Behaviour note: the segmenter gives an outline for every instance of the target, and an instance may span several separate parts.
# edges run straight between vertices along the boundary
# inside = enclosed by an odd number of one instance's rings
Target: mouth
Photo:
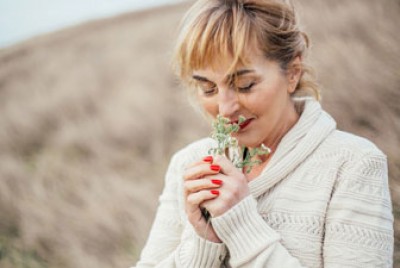
[[[247,119],[240,124],[239,123],[240,130],[243,130],[244,129],[252,122],[253,118],[248,118],[250,119]],[[238,124],[238,123],[237,119],[236,121],[232,121],[231,124]]]
[[[252,121],[254,119],[247,119],[239,125],[240,129],[241,130],[245,129]]]

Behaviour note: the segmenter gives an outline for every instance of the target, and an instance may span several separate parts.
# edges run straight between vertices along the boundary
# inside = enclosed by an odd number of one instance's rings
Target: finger
[[[219,196],[219,191],[217,190],[203,190],[193,193],[189,194],[186,199],[187,208],[191,213],[198,211],[201,203],[205,201],[210,200],[215,198]]]
[[[231,175],[241,173],[233,164],[229,159],[224,156],[220,155],[216,156],[215,156],[213,160],[213,164],[216,165],[220,166],[221,170],[220,169],[220,173],[227,175]]]
[[[185,168],[188,169],[192,167],[206,163],[208,163],[212,164],[214,158],[212,157],[214,156],[209,155],[204,157],[201,160],[190,164]]]
[[[191,193],[206,189],[213,189],[221,187],[223,184],[223,180],[217,176],[210,178],[206,178],[194,180],[188,180],[184,182],[184,188],[187,193]]]
[[[221,189],[221,190],[217,189],[219,190],[218,198],[209,199],[204,201],[204,202],[199,205],[200,207],[205,209],[214,217],[218,216],[229,210],[231,208],[236,204],[238,203],[231,193],[225,189]]]
[[[186,169],[183,176],[184,180],[193,180],[201,178],[207,175],[214,175],[218,174],[221,169],[219,165],[207,163],[204,163],[197,165],[190,168]]]

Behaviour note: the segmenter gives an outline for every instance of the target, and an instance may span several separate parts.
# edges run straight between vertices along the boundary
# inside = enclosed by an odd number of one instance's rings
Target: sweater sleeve
[[[303,267],[297,258],[293,257],[288,251],[280,242],[280,235],[269,226],[258,212],[257,207],[257,202],[251,194],[228,211],[220,216],[213,218],[212,222],[214,229],[220,238],[226,245],[230,253],[230,263],[232,267],[262,267],[279,268],[283,267],[288,268],[298,268]]]
[[[145,246],[141,254],[139,262],[136,264],[136,268],[153,267],[220,267],[226,253],[225,245],[221,243],[213,243],[198,236],[189,223],[183,225],[180,215],[178,202],[179,194],[178,188],[180,185],[178,180],[182,177],[178,158],[176,154],[172,159],[165,178],[165,186],[161,196],[155,219]]]
[[[330,268],[349,267],[378,267],[387,268],[392,267],[393,249],[393,219],[388,182],[386,157],[380,153],[365,155],[357,160],[348,163],[341,169],[327,210],[324,241],[323,246],[323,257],[324,267]],[[229,251],[231,256],[230,264],[234,267],[283,267],[292,268],[303,267],[300,261],[291,255],[287,249],[281,244],[279,234],[269,226],[258,212],[257,203],[253,196],[249,196],[222,215],[211,219],[214,229]]]
[[[327,213],[324,247],[324,267],[332,268],[341,267],[383,267],[387,268],[392,267],[394,238],[393,233],[393,217],[389,190],[386,158],[382,153],[373,152],[348,162],[341,170],[335,187]]]

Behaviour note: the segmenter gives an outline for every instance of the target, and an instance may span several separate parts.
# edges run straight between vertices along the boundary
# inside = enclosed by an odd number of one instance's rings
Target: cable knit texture
[[[191,144],[174,155],[167,171],[164,188],[155,220],[147,242],[136,267],[277,267],[322,267],[329,268],[358,267],[363,268],[392,267],[394,238],[393,233],[393,217],[388,182],[386,156],[373,144],[365,139],[337,130],[335,121],[323,110],[317,101],[310,99],[296,101],[296,105],[303,113],[296,124],[283,138],[271,160],[258,177],[249,183],[251,194],[224,214],[212,219],[211,223],[223,243],[213,243],[198,236],[187,220],[184,210],[182,176],[184,168],[189,164],[202,158],[215,143],[211,138],[204,139]]]

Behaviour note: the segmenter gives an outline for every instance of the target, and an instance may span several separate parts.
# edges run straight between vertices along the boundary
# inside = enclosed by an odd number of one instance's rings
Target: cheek
[[[264,111],[270,107],[274,105],[274,101],[276,98],[275,92],[271,90],[265,88],[261,90],[254,94],[245,95],[240,98],[241,105],[254,114],[259,114],[259,113]]]
[[[218,104],[214,101],[211,99],[200,99],[200,101],[199,102],[205,112],[209,114],[214,117],[216,117],[218,114]]]
[[[242,106],[246,107],[251,113],[258,115],[265,115],[265,113],[274,113],[274,110],[276,110],[283,105],[283,103],[289,95],[285,90],[285,86],[277,82],[277,84],[265,86],[258,91],[254,94],[245,95],[241,98],[241,102]]]

